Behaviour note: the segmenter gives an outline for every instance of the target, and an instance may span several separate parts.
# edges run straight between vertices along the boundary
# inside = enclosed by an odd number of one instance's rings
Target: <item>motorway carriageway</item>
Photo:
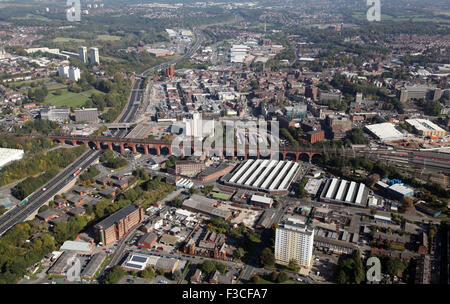
[[[45,185],[43,187],[47,188],[45,192],[40,188],[28,197],[28,202],[21,207],[16,207],[0,218],[0,235],[2,235],[8,230],[16,224],[23,221],[34,212],[44,205],[45,202],[53,197],[62,189],[75,178],[78,178],[79,174],[74,177],[73,175],[77,169],[81,168],[82,171],[89,167],[99,156],[101,151],[89,150],[69,166],[67,167],[55,177]]]

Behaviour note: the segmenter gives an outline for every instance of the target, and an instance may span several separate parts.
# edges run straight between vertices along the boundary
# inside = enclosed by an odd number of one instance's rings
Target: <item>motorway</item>
[[[100,155],[100,151],[89,150],[69,166],[67,167],[50,181],[43,186],[46,190],[39,189],[29,196],[27,204],[21,207],[17,207],[8,212],[0,218],[0,235],[2,235],[17,223],[24,221],[33,213],[41,207],[69,183],[79,176],[72,176],[76,170],[80,168],[84,170],[90,166]]]
[[[203,41],[204,36],[202,30],[198,29],[194,30],[197,36],[196,42],[190,48],[184,55],[174,60],[166,62],[148,69],[139,76],[143,77],[147,77],[150,73],[164,69],[172,65],[174,65],[178,63],[184,59],[191,56],[196,53],[200,46]]]
[[[201,30],[196,29],[195,32],[197,36],[196,41],[184,55],[174,60],[166,62],[148,69],[141,74],[136,77],[134,84],[132,88],[130,97],[126,106],[126,110],[125,111],[118,120],[119,123],[132,122],[138,111],[141,104],[143,92],[145,91],[145,79],[150,73],[164,69],[172,65],[174,65],[186,58],[191,56],[196,53],[200,46],[203,41],[203,34]],[[113,133],[114,136],[121,138],[126,136],[128,130],[120,130]]]

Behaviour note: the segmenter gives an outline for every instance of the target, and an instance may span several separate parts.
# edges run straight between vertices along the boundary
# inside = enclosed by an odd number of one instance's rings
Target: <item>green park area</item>
[[[108,35],[98,35],[97,38],[97,40],[106,41],[116,41],[121,39],[123,37],[118,36]]]
[[[80,107],[84,105],[91,97],[93,93],[101,94],[103,93],[95,89],[92,89],[84,92],[78,93],[71,92],[66,89],[61,89],[61,90],[51,91],[45,99],[44,103],[53,105],[59,107],[63,106],[72,107]],[[61,93],[59,96],[57,93],[57,91]]]
[[[67,37],[57,37],[53,39],[53,42],[58,43],[62,43],[75,42],[82,43],[86,41],[84,39],[80,39]]]

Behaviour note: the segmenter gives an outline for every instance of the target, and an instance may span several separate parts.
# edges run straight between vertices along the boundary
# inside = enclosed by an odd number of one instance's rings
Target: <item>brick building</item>
[[[158,238],[157,234],[150,232],[151,233],[147,233],[140,238],[138,242],[138,247],[142,248],[146,248],[150,249],[151,248],[155,245]]]
[[[101,242],[105,245],[115,242],[117,240],[119,240],[132,229],[142,222],[144,218],[144,211],[141,207],[131,204],[121,209],[94,226],[94,231],[95,237],[97,242]]]
[[[194,176],[198,174],[206,169],[206,165],[204,163],[200,163],[191,161],[180,161],[176,163],[175,168],[175,174],[178,175],[190,176]]]
[[[228,248],[226,241],[226,235],[218,233],[209,231],[200,227],[195,228],[188,237],[187,242],[183,249],[184,253],[200,256],[208,257],[216,259],[226,259]]]
[[[308,142],[310,142],[312,144],[316,142],[323,141],[325,138],[325,134],[323,130],[317,130],[313,131],[307,132],[307,136]]]

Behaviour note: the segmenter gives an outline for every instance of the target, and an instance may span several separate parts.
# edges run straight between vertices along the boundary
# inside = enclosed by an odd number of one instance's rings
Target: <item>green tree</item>
[[[216,266],[214,262],[210,260],[205,260],[200,266],[200,270],[208,275],[215,271],[216,270]]]
[[[260,261],[263,266],[273,266],[275,263],[275,257],[273,251],[269,248],[264,248],[262,252],[261,251]]]
[[[151,266],[148,266],[148,267],[141,271],[138,276],[142,278],[149,279],[153,279],[156,274],[154,270]]]
[[[240,247],[236,249],[233,254],[233,257],[239,260],[240,260],[244,257],[245,253],[245,250],[241,247]]]
[[[290,260],[290,261],[288,265],[289,269],[290,269],[295,272],[298,272],[299,270],[299,266],[297,260],[294,259]]]
[[[182,273],[180,269],[177,269],[173,274],[173,279],[177,281],[181,280],[182,278],[183,280],[183,276]]]
[[[284,272],[280,272],[277,277],[277,278],[276,282],[280,283],[284,282],[288,280],[288,275]]]
[[[126,275],[126,271],[121,267],[117,265],[116,265],[109,271],[105,277],[104,282],[106,284],[117,284],[122,277]]]

